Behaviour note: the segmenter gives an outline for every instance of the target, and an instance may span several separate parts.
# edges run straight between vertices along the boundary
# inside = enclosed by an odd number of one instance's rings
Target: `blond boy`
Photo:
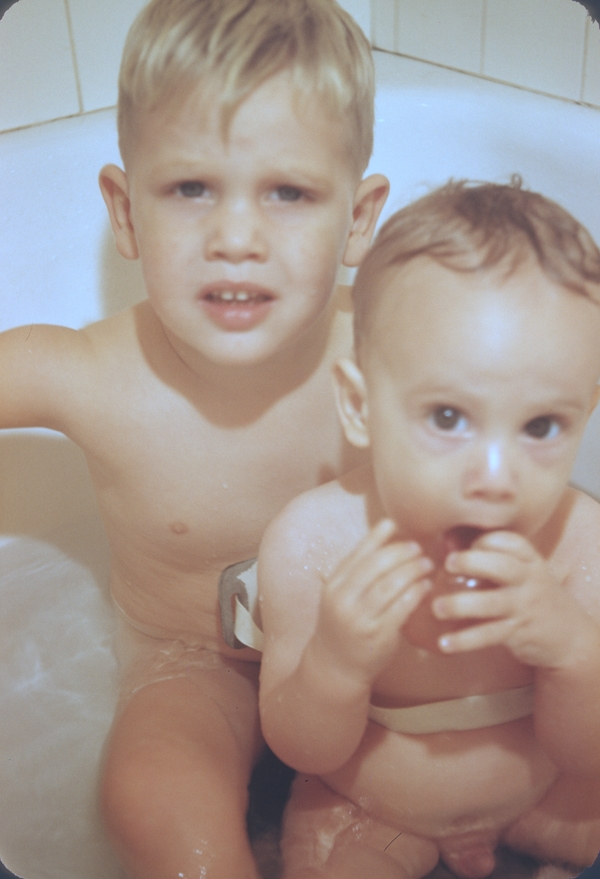
[[[510,186],[450,184],[396,214],[386,223],[357,277],[355,295],[357,362],[344,358],[336,368],[339,413],[349,442],[371,451],[371,463],[292,502],[267,530],[258,560],[265,647],[261,675],[261,715],[266,739],[281,758],[299,770],[285,822],[286,879],[327,876],[331,879],[418,879],[433,869],[440,857],[458,876],[481,879],[494,870],[496,847],[502,843],[546,861],[574,864],[569,876],[593,861],[600,844],[600,506],[568,485],[569,473],[589,414],[597,398],[600,369],[600,252],[586,231],[559,206],[514,184]]]
[[[333,292],[339,264],[356,265],[366,252],[388,185],[381,175],[361,180],[371,150],[373,79],[368,43],[352,19],[330,0],[154,0],[134,23],[126,45],[120,78],[119,131],[124,170],[107,165],[99,177],[119,252],[127,259],[140,259],[149,298],[143,304],[79,331],[45,325],[12,330],[0,337],[0,426],[44,426],[62,431],[84,450],[111,546],[111,591],[121,619],[119,650],[124,666],[120,706],[108,747],[101,800],[109,834],[129,878],[205,877],[244,879],[257,876],[244,829],[248,778],[261,744],[257,707],[257,653],[230,651],[221,638],[217,610],[217,580],[222,568],[255,554],[266,524],[291,497],[347,469],[357,459],[331,412],[330,363],[351,350],[351,319],[344,291]]]

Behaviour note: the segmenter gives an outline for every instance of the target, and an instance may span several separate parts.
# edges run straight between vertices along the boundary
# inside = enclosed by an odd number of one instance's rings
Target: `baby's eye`
[[[205,195],[207,191],[207,188],[204,183],[197,181],[186,181],[179,184],[177,188],[178,191],[183,197],[192,199],[195,198],[199,198]]]
[[[277,200],[290,202],[297,201],[302,197],[302,192],[299,188],[289,185],[284,185],[277,187],[274,191],[274,195]]]
[[[551,416],[539,416],[528,422],[525,426],[525,433],[529,436],[535,439],[554,439],[560,431],[561,425],[555,417]]]
[[[467,420],[463,413],[451,406],[439,406],[433,410],[430,417],[436,428],[445,431],[451,431],[464,430],[467,424]]]

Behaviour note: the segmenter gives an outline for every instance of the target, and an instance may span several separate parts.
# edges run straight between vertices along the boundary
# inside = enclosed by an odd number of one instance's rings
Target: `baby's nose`
[[[515,463],[508,444],[496,440],[482,443],[480,447],[474,453],[468,464],[465,474],[465,491],[470,496],[497,501],[512,499],[516,492],[518,483]]]

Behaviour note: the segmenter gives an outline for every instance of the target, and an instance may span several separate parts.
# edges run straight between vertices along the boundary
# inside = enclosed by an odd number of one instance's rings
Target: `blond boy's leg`
[[[166,877],[196,879],[206,875],[214,879],[258,879],[246,832],[247,787],[251,771],[262,745],[259,730],[257,702],[257,665],[233,662],[220,669],[194,669],[188,677],[180,677],[147,685],[132,696],[116,721],[110,738],[102,787],[102,807],[108,834],[130,879],[162,879]]]

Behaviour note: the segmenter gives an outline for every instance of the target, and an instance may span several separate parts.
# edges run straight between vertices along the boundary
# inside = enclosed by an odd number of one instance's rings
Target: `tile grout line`
[[[487,28],[487,0],[483,0],[481,25],[480,44],[480,65],[479,76],[485,76],[485,44]]]
[[[77,56],[70,11],[68,0],[63,0],[67,22],[72,60],[77,94],[79,109],[79,115],[84,113],[83,99],[79,72]]]
[[[591,17],[588,15],[586,19],[586,24],[584,32],[583,53],[579,99],[580,103],[583,103],[585,90],[586,78],[587,60],[589,41],[589,33],[592,22]]]

